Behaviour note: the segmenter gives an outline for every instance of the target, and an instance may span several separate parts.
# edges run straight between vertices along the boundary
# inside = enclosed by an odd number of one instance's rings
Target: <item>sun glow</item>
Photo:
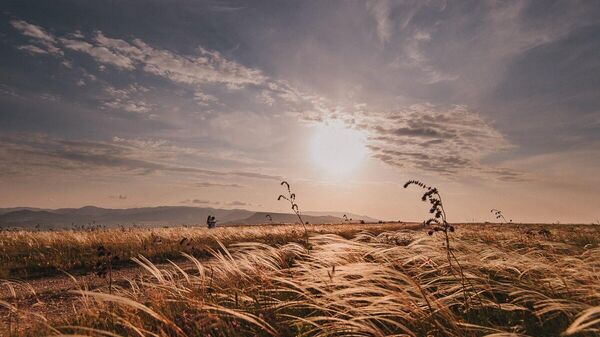
[[[346,176],[355,171],[362,163],[367,153],[364,134],[358,131],[334,125],[320,125],[315,131],[312,141],[311,148],[311,156],[313,161],[316,166],[337,177]]]

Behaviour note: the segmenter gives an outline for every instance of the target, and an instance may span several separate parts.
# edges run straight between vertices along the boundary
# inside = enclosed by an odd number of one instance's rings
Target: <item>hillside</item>
[[[11,209],[0,209],[5,212],[0,212],[0,228],[9,228],[14,227],[31,228],[35,227],[44,228],[69,228],[73,226],[100,225],[112,227],[120,225],[129,226],[133,225],[152,226],[197,225],[204,225],[208,216],[212,215],[216,217],[220,225],[247,224],[251,225],[269,223],[294,223],[299,221],[294,214],[257,212],[241,209],[224,209],[177,206],[167,206],[119,209],[111,209],[92,206],[86,206],[81,208],[37,209],[24,207]],[[307,212],[303,217],[304,221],[314,224],[333,223],[343,222],[343,218],[336,212]],[[374,218],[357,216],[348,213],[355,221],[364,220],[368,222],[377,222]],[[272,221],[268,220],[267,213],[272,217]]]
[[[244,219],[240,219],[224,223],[224,225],[233,224],[243,224],[252,225],[268,223],[295,223],[300,221],[295,214],[281,213],[277,213],[257,212]],[[320,216],[302,215],[302,219],[306,222],[313,224],[340,223],[343,222],[343,218],[332,216]],[[272,220],[267,219],[268,214]]]
[[[251,216],[253,212],[240,209],[227,210],[223,209],[171,206],[150,207],[125,209],[108,209],[91,206],[79,208],[67,208],[52,210],[32,210],[26,209],[0,214],[0,227],[34,227],[38,225],[42,228],[64,228],[74,225],[78,226],[94,224],[110,226],[123,225],[170,225],[193,224],[204,224],[209,214],[215,216],[222,221],[230,221]]]

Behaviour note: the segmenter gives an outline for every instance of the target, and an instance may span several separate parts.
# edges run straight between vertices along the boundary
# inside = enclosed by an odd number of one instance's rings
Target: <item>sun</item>
[[[346,176],[357,170],[363,162],[367,152],[364,135],[362,132],[337,125],[328,125],[322,124],[316,128],[312,139],[311,148],[311,156],[315,166],[323,170],[327,173],[339,177]]]

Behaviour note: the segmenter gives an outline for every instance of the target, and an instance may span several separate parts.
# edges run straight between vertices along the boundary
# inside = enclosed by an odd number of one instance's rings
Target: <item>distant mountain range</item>
[[[148,226],[203,225],[209,215],[215,216],[219,225],[225,226],[238,224],[253,225],[273,223],[294,223],[298,221],[296,214],[280,213],[257,212],[241,209],[226,209],[174,206],[167,206],[119,209],[110,209],[91,206],[79,208],[45,209],[24,207],[8,208],[0,208],[0,228],[20,227],[27,228],[39,227],[44,228],[67,228],[73,226],[91,225],[95,224],[113,227],[119,225],[129,226],[133,225]],[[369,217],[350,213],[336,212],[307,212],[302,215],[303,220],[313,224],[334,223],[340,223],[344,221],[343,214],[345,214],[355,222],[362,220],[366,222],[375,222],[379,220]]]

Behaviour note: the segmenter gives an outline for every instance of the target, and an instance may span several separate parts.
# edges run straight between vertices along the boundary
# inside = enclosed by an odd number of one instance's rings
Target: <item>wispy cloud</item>
[[[218,98],[213,95],[208,94],[201,91],[196,91],[194,94],[194,100],[198,105],[203,106],[208,106],[210,105],[218,102]]]
[[[369,145],[374,157],[394,167],[413,169],[457,178],[466,174],[471,175],[493,174],[500,178],[509,176],[515,180],[518,174],[509,170],[492,168],[482,164],[481,161],[488,155],[497,153],[510,149],[512,144],[479,115],[464,106],[451,106],[446,108],[429,104],[411,105],[405,109],[386,112],[369,112],[357,119],[356,128],[369,131]]]
[[[97,45],[75,38],[60,38],[59,40],[62,44],[64,48],[88,54],[90,56],[100,63],[114,66],[121,69],[132,70],[135,68],[134,64],[134,60],[127,56],[120,53],[116,53],[102,45]]]
[[[14,22],[13,26],[37,45],[24,45],[17,48],[25,52],[37,54],[51,54],[61,59],[70,68],[74,67],[65,52],[78,53],[90,56],[97,64],[100,70],[104,70],[108,66],[124,72],[140,71],[168,80],[174,85],[182,86],[193,92],[191,99],[202,108],[215,107],[226,108],[218,97],[205,91],[206,86],[215,85],[234,92],[241,92],[237,99],[246,99],[248,107],[258,105],[276,107],[283,112],[315,109],[314,105],[317,101],[314,94],[308,94],[285,81],[270,78],[259,69],[246,66],[225,57],[219,52],[198,46],[195,54],[189,55],[153,46],[137,38],[127,40],[109,37],[101,31],[95,31],[93,36],[85,36],[81,31],[74,31],[62,36],[55,36],[39,26],[20,20]],[[127,86],[105,85],[104,90],[109,97],[100,104],[111,109],[140,113],[147,113],[155,107],[142,97],[139,85],[134,83]],[[249,95],[239,89],[247,89],[255,94]],[[84,86],[87,82],[79,80],[77,85]],[[221,116],[217,123],[228,116]],[[95,76],[84,70],[89,76]]]
[[[140,69],[146,72],[169,79],[175,82],[190,84],[217,83],[224,84],[232,88],[242,87],[248,85],[256,85],[264,83],[267,79],[260,70],[249,68],[227,59],[217,52],[198,47],[196,55],[183,55],[167,50],[153,47],[139,39],[134,39],[130,42],[105,36],[103,32],[97,31],[94,37],[86,39],[82,32],[75,32],[67,36],[58,38],[41,27],[22,20],[14,20],[10,23],[24,35],[32,38],[32,41],[44,47],[45,49],[22,46],[22,49],[32,52],[45,52],[63,56],[65,49],[84,53],[90,56],[100,64],[113,66],[122,70]]]
[[[457,80],[459,76],[446,73],[434,66],[430,61],[423,50],[423,46],[431,41],[431,35],[429,32],[421,30],[416,30],[413,34],[406,37],[403,44],[402,50],[402,54],[395,59],[390,65],[393,68],[399,69],[402,68],[416,69],[420,71],[422,76],[421,81],[426,84],[434,84],[440,82]]]
[[[33,45],[22,45],[17,47],[20,51],[21,50],[34,54],[48,54],[48,51],[41,48],[37,46]]]
[[[195,166],[183,166],[174,161],[173,150],[185,152],[187,150],[159,142],[140,142],[128,141],[118,138],[115,142],[75,141],[42,135],[29,134],[17,136],[2,136],[0,147],[0,152],[6,160],[0,160],[0,175],[8,175],[39,174],[39,169],[44,168],[64,173],[89,172],[91,168],[98,173],[118,175],[128,173],[136,175],[145,175],[157,173],[182,173],[201,176],[236,177],[262,179],[279,181],[282,177],[251,171],[237,171],[227,170],[221,171],[202,168]],[[20,167],[21,171],[15,171],[10,167]]]
[[[29,52],[54,54],[57,55],[64,55],[63,51],[57,46],[56,38],[41,27],[22,20],[11,20],[10,23],[14,28],[18,30],[24,35],[31,38],[31,41],[39,45],[40,47],[29,45],[18,47]]]
[[[121,89],[117,89],[112,86],[106,86],[104,89],[109,98],[103,102],[103,106],[113,109],[128,111],[130,112],[143,113],[149,112],[154,107],[139,97],[135,98],[138,94],[147,92],[149,89],[137,84],[133,84]]]
[[[251,204],[245,202],[239,201],[233,201],[225,203],[227,204],[225,205],[229,206],[236,207],[245,206],[250,206]]]
[[[221,204],[222,203],[218,201],[214,201],[203,199],[186,199],[179,202],[182,204],[186,204],[201,205],[206,206],[210,205],[214,205],[216,206]]]
[[[376,24],[376,30],[379,41],[383,44],[387,43],[390,39],[392,35],[393,29],[393,23],[390,17],[391,6],[390,1],[386,0],[382,0],[380,1],[371,1],[367,2],[367,7],[370,12],[375,20]]]
[[[225,183],[211,182],[205,181],[203,182],[199,182],[194,185],[197,187],[205,188],[216,187],[235,188],[241,188],[245,186],[235,183]]]

